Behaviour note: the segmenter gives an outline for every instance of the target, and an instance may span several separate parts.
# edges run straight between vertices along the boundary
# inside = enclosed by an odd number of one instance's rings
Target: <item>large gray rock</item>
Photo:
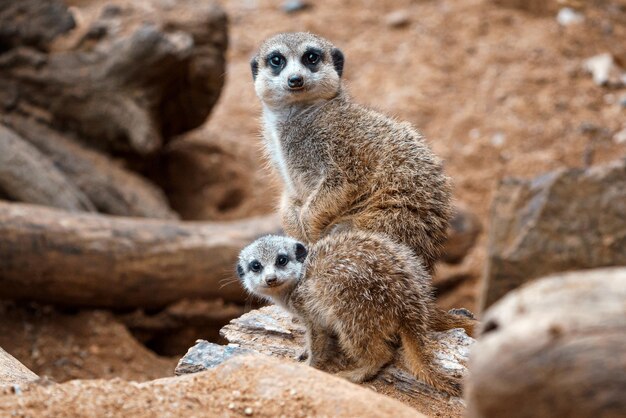
[[[481,305],[484,309],[513,289],[526,282],[552,273],[626,264],[626,160],[586,169],[562,169],[531,180],[509,179],[502,182],[496,194],[493,205],[487,266],[483,284]]]
[[[575,272],[556,275],[530,283],[506,296],[487,311],[483,317],[484,331],[472,350],[466,394],[469,418],[497,417],[520,418],[566,417],[571,418],[604,417],[625,417],[626,411],[626,267]]]

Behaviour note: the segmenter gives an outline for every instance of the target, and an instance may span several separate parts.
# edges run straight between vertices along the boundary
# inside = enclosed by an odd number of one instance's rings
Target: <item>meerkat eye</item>
[[[263,267],[261,263],[259,261],[255,260],[253,260],[249,265],[249,269],[254,272],[259,272],[261,271]]]
[[[278,255],[276,262],[277,265],[280,266],[286,266],[289,260],[287,256],[285,255]]]
[[[270,65],[271,66],[275,68],[279,68],[283,65],[284,59],[281,55],[275,54],[269,57],[268,61]]]
[[[314,52],[309,52],[305,54],[305,59],[308,64],[315,65],[319,61],[320,57],[320,55]]]

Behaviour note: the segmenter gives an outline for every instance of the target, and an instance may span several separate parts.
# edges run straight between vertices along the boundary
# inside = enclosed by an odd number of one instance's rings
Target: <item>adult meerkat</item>
[[[396,243],[383,234],[355,230],[338,232],[321,239],[307,249],[305,245],[290,237],[268,236],[258,239],[240,252],[237,270],[244,287],[250,292],[270,300],[297,316],[306,327],[308,362],[311,366],[320,367],[329,359],[329,337],[336,336],[340,347],[357,365],[356,369],[343,371],[338,374],[354,382],[361,382],[374,376],[393,358],[399,336],[403,347],[408,368],[415,376],[453,395],[460,395],[460,381],[442,372],[433,362],[432,343],[428,335],[434,307],[429,276],[419,258],[405,245]],[[463,319],[466,329],[472,329],[475,322],[468,318]]]
[[[439,159],[432,153],[420,134],[410,124],[396,121],[352,102],[344,90],[341,79],[344,63],[343,53],[324,38],[308,33],[282,33],[263,42],[251,65],[256,93],[262,102],[264,135],[267,153],[284,181],[284,190],[280,209],[286,233],[305,242],[314,242],[330,232],[347,229],[381,232],[407,245],[421,258],[430,273],[446,238],[450,208],[450,186]]]

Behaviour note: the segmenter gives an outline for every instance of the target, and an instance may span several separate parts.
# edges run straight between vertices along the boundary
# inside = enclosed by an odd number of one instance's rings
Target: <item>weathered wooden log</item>
[[[176,219],[177,215],[170,208],[166,198],[162,191],[149,181],[121,167],[105,156],[88,148],[64,135],[30,118],[26,118],[16,115],[0,115],[0,121],[12,129],[49,158],[68,180],[86,195],[99,212],[121,216],[158,218],[163,219]],[[44,177],[36,180],[46,181]]]
[[[37,380],[38,376],[0,347],[0,387],[5,386],[9,386],[32,382]]]
[[[110,307],[160,307],[184,298],[208,298],[221,297],[227,300],[243,301],[245,297],[234,272],[235,261],[241,248],[261,235],[280,232],[277,217],[271,216],[221,223],[181,222],[122,218],[85,214],[75,214],[23,204],[0,203],[0,298],[23,299],[71,305]]]
[[[568,417],[572,418],[595,417],[626,417],[626,356],[623,351],[626,346],[626,268],[621,268],[590,270],[557,275],[530,283],[510,293],[490,308],[483,316],[484,329],[478,342],[472,349],[467,397],[469,418],[493,417],[519,418],[524,417]]]
[[[221,334],[229,342],[229,346],[222,346],[199,340],[180,361],[176,369],[177,374],[193,373],[211,368],[230,358],[255,352],[293,362],[304,347],[304,327],[293,320],[291,316],[279,307],[269,306],[248,313],[234,320],[222,329]],[[403,366],[402,356],[398,355],[396,359],[379,374],[373,381],[364,383],[377,391],[407,402],[429,416],[444,404],[453,411],[447,416],[461,416],[463,408],[458,398],[452,398],[424,382],[416,380]],[[465,365],[469,354],[469,349],[474,340],[466,335],[462,328],[440,333],[433,333],[432,337],[437,345],[436,360],[446,373],[458,377],[464,376],[466,371]],[[349,360],[340,356],[328,367],[328,371],[336,371],[341,368],[350,367]]]
[[[72,211],[95,211],[95,208],[89,199],[66,178],[49,159],[11,130],[0,124],[0,189],[11,198],[19,201],[50,206]]]
[[[97,2],[100,15],[85,28],[80,27],[66,36],[83,35],[74,43],[55,40],[56,48],[47,53],[21,46],[10,47],[0,58],[0,105],[5,111],[39,115],[48,119],[52,125],[73,130],[97,146],[141,154],[148,154],[159,150],[163,142],[172,136],[192,129],[203,123],[218,97],[224,78],[224,54],[227,42],[225,13],[215,4],[189,1],[168,5],[164,2],[149,2],[150,13],[133,3]],[[82,8],[95,6],[82,4],[75,9],[79,14]],[[0,14],[0,18],[10,18],[12,14]],[[0,28],[8,23],[0,20]]]

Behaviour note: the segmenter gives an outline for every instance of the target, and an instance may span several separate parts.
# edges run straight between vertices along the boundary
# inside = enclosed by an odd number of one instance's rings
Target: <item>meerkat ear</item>
[[[244,271],[241,265],[239,263],[237,266],[237,273],[239,277],[239,278],[243,278],[244,274]]]
[[[340,49],[334,48],[333,48],[331,52],[331,55],[335,69],[340,78],[342,77],[343,70],[344,64],[344,56]]]
[[[257,79],[256,78],[258,73],[258,59],[255,55],[250,62],[250,65],[253,78],[253,81]]]
[[[300,243],[296,243],[295,248],[295,250],[296,260],[302,263],[306,258],[307,254],[307,250],[304,246],[304,245]]]

